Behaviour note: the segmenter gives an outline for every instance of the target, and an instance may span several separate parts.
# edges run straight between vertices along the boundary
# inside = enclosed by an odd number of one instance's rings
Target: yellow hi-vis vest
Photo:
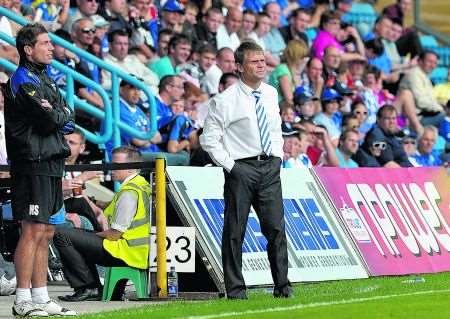
[[[147,269],[148,265],[150,221],[150,209],[151,187],[147,181],[141,176],[137,175],[122,185],[118,193],[116,193],[112,201],[104,211],[110,225],[115,219],[116,214],[121,213],[115,211],[116,203],[122,192],[129,191],[133,191],[137,193],[138,197],[138,202],[136,212],[130,226],[122,235],[120,239],[115,241],[106,239],[103,240],[103,248],[113,256],[124,261],[128,266],[143,269]]]

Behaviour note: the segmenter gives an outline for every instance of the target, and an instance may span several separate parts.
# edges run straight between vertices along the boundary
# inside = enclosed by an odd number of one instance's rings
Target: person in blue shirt
[[[120,118],[121,122],[141,132],[146,132],[150,131],[150,121],[147,115],[137,106],[140,96],[140,90],[129,82],[121,81],[119,90],[120,96]],[[148,152],[159,152],[160,148],[155,144],[161,142],[161,136],[158,131],[152,139],[147,140],[138,138],[126,131],[121,129],[120,131],[121,139],[121,146],[129,145],[130,146],[135,146],[142,154]],[[106,145],[106,149],[109,155],[114,147],[112,138]]]
[[[339,146],[336,150],[336,154],[338,158],[339,162],[339,167],[344,168],[355,168],[360,166],[354,161],[350,158],[356,154],[359,148],[359,132],[355,129],[347,129],[341,134],[339,141]]]
[[[419,137],[418,144],[418,150],[417,154],[412,156],[420,166],[439,166],[443,165],[443,163],[439,156],[433,153],[433,148],[436,142],[438,136],[438,132],[435,126],[425,126],[423,134]]]
[[[159,95],[156,100],[157,108],[157,112],[156,119],[157,117],[158,130],[173,120],[174,114],[169,106],[174,102],[181,99],[184,93],[184,85],[183,80],[180,76],[174,75],[168,75],[163,77],[160,81],[159,86]]]

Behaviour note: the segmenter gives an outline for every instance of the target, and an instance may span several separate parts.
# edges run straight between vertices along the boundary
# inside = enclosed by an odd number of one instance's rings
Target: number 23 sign
[[[170,266],[175,266],[175,270],[178,272],[195,272],[195,227],[175,227],[167,226],[166,231],[167,271],[170,271]],[[156,241],[156,228],[152,227],[151,231],[150,260],[150,268],[152,272],[156,272],[156,262],[157,258]]]

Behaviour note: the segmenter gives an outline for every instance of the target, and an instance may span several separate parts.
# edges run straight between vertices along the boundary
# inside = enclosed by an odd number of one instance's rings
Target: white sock
[[[17,304],[26,301],[32,301],[31,292],[32,291],[28,288],[16,288],[16,294],[15,301]]]
[[[48,302],[50,299],[48,293],[47,286],[43,286],[45,287],[33,288],[31,290],[32,300],[34,303],[41,304]]]

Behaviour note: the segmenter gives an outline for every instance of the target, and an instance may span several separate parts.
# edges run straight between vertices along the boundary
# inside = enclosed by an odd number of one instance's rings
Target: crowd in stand
[[[233,52],[243,41],[254,41],[264,49],[268,69],[267,82],[278,90],[284,140],[284,167],[334,166],[339,167],[401,167],[446,165],[450,158],[450,95],[449,84],[434,86],[428,76],[438,66],[439,56],[434,52],[423,49],[420,44],[418,31],[405,25],[405,17],[411,9],[412,0],[399,0],[383,9],[370,31],[357,22],[354,26],[341,19],[351,8],[352,0],[317,1],[309,0],[248,1],[238,0],[99,0],[0,0],[0,4],[33,21],[42,23],[55,34],[143,81],[156,96],[158,133],[150,140],[142,140],[121,130],[121,144],[137,147],[147,160],[162,152],[166,154],[169,165],[205,165],[212,162],[197,142],[208,110],[209,101],[239,80]],[[131,83],[121,81],[120,86],[120,117],[123,122],[141,131],[150,130],[149,105],[144,94]],[[55,44],[54,58],[98,83],[107,90],[111,90],[111,73]],[[77,82],[74,93],[95,107],[103,108],[103,100],[97,92]],[[92,131],[101,131],[103,124],[77,109],[76,122]],[[0,56],[18,63],[18,55],[14,48],[0,41]],[[19,27],[4,17],[0,17],[0,30],[13,36]],[[48,72],[62,89],[66,86],[65,74],[50,66]],[[0,147],[0,158],[4,164],[7,158],[4,148]],[[112,141],[104,145],[109,155],[113,145]],[[2,73],[1,81],[7,80],[8,74]]]

